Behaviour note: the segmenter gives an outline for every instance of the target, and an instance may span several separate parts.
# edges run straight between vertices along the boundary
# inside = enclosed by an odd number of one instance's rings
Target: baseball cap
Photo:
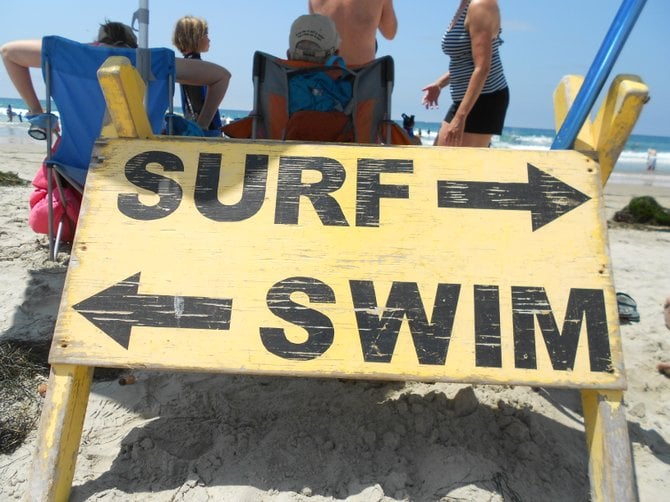
[[[340,44],[340,37],[334,23],[329,17],[317,14],[309,14],[298,17],[292,24],[289,37],[289,51],[292,57],[296,59],[302,59],[315,60],[324,59],[336,52]],[[309,44],[302,44],[298,47],[299,42],[312,42]]]

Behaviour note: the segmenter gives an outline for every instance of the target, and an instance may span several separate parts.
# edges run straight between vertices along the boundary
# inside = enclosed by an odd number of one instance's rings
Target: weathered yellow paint
[[[558,131],[563,123],[584,81],[584,77],[579,75],[567,75],[562,78],[556,88],[553,95],[554,105],[555,130]],[[574,149],[588,155],[594,153],[595,149],[595,144],[592,128],[591,120],[587,119],[580,130],[575,141]]]
[[[69,497],[90,389],[93,372],[93,367],[53,364],[51,370],[46,398],[42,412],[35,454],[29,483],[28,500],[41,501],[66,501]]]
[[[51,356],[54,362],[119,367],[134,366],[190,370],[436,380],[608,388],[623,388],[624,380],[616,304],[606,243],[606,226],[597,164],[577,152],[504,151],[484,149],[398,148],[259,142],[211,142],[195,139],[157,138],[151,141],[111,140],[100,152],[106,163],[91,170]],[[428,317],[431,313],[438,283],[461,284],[461,292],[446,365],[419,365],[406,320],[403,325],[391,363],[363,362],[349,280],[373,280],[379,305],[384,306],[393,281],[417,282]],[[612,358],[612,373],[591,371],[583,327],[574,370],[553,371],[542,338],[537,334],[538,370],[515,368],[511,310],[511,287],[544,287],[561,330],[571,288],[591,288],[604,291]],[[231,329],[219,331],[152,327],[134,327],[128,350],[116,343],[71,307],[139,271],[141,275],[139,293],[234,299]],[[592,197],[588,202],[534,232],[528,211],[437,208],[437,180],[526,183],[528,162]],[[331,319],[336,331],[333,344],[322,356],[306,361],[289,361],[268,352],[258,335],[261,327],[283,327],[294,344],[305,341],[305,330],[277,318],[266,306],[267,291],[278,281],[296,276],[316,278],[334,289],[336,303],[310,305]],[[274,224],[279,160],[287,156],[334,159],[347,171],[346,181],[334,195],[350,226],[324,226],[309,200],[300,200],[299,225]],[[263,207],[249,219],[237,222],[214,222],[197,211],[193,196],[199,158],[201,154],[222,155],[218,200],[231,206],[240,200],[246,155],[268,155],[269,174]],[[183,162],[185,171],[165,173],[159,164],[150,164],[150,170],[178,183],[185,194],[180,207],[166,218],[142,222],[123,215],[118,208],[119,194],[136,194],[144,205],[155,205],[159,197],[129,183],[124,174],[127,161],[146,151],[164,151]],[[358,159],[403,160],[412,162],[413,174],[382,174],[382,183],[408,185],[409,199],[381,199],[379,228],[356,227],[357,167]],[[503,368],[481,368],[474,365],[474,318],[473,287],[479,284],[500,287]],[[307,171],[303,183],[314,182],[320,175]],[[295,301],[308,303],[303,295]]]
[[[108,109],[119,137],[128,138],[152,138],[153,134],[149,120],[144,109],[143,103],[146,87],[142,79],[132,65],[128,58],[120,56],[111,56],[98,71],[98,78],[104,93]]]
[[[619,501],[636,501],[637,497],[634,482],[632,457],[628,435],[626,418],[623,404],[623,392],[617,391],[582,390],[582,399],[586,438],[589,455],[589,474],[591,485],[591,497],[594,502]]]
[[[625,384],[617,311],[608,256],[600,174],[595,162],[576,152],[509,152],[486,150],[430,148],[389,148],[260,142],[212,142],[158,138],[151,141],[111,140],[102,150],[103,165],[91,169],[50,357],[52,369],[29,497],[35,500],[64,500],[68,499],[94,366],[121,366],[208,371],[435,380],[581,387],[582,391],[593,500],[635,500],[634,480],[621,391]],[[465,291],[477,284],[499,290],[502,367],[484,369],[473,364],[473,298],[459,299],[447,360],[442,365],[421,366],[405,319],[391,362],[364,362],[356,333],[354,306],[347,297],[347,280],[373,280],[379,313],[394,282],[416,282],[428,317],[437,283],[459,283]],[[582,327],[572,370],[555,370],[536,330],[537,369],[520,369],[512,364],[515,352],[509,309],[512,287],[545,289],[555,323],[560,324],[572,289],[601,291],[606,304],[606,332],[611,353],[611,372],[591,371],[588,362],[589,349]],[[276,224],[272,213],[279,199],[278,164],[293,156],[289,164],[318,160],[320,166],[340,164],[346,175],[341,186],[327,193],[347,222],[356,222],[357,199],[373,191],[355,184],[360,163],[411,162],[411,172],[381,173],[378,186],[407,187],[408,198],[380,197],[378,226],[327,226],[304,196],[297,198],[298,220],[290,224]],[[530,230],[530,216],[523,211],[437,207],[437,181],[520,184],[528,180],[531,164],[588,195],[590,200],[543,227]],[[269,287],[287,277],[313,277],[323,281],[334,293],[331,305],[315,301],[298,291],[289,300],[320,311],[337,328],[329,349],[311,360],[290,360],[271,353],[258,341],[262,326],[283,329],[290,342],[300,347],[306,335],[296,326],[272,316],[264,299]],[[74,306],[132,275],[138,290],[123,301],[105,299],[96,304],[97,321],[116,316],[128,321],[138,318],[126,314],[137,297],[153,294],[151,314],[171,322],[131,327],[126,347],[83,319]],[[178,327],[188,297],[232,298],[230,327],[219,331]],[[204,213],[221,204],[234,206],[244,200],[243,186],[253,178],[252,186],[265,186],[263,205],[243,218],[219,222]],[[145,108],[135,99],[109,99],[117,130],[136,138]],[[152,219],[127,216],[129,197],[147,210],[167,195],[185,195],[174,212]],[[144,165],[151,192],[127,181],[125,169],[148,151],[163,153]],[[243,174],[249,157],[267,160],[267,182]],[[201,165],[213,166],[218,161],[218,183],[198,183]],[[134,78],[118,79],[119,66],[110,78],[121,86],[120,95],[133,95]],[[304,169],[298,184],[319,183],[326,174]],[[565,205],[566,201],[562,187],[550,194]],[[115,95],[115,85],[105,85],[105,93]],[[198,206],[194,194],[197,186],[201,193]]]
[[[613,81],[605,100],[598,113],[593,123],[593,128],[601,171],[602,182],[605,184],[638,119],[644,105],[648,101],[649,93],[648,88],[637,75],[618,75]]]
[[[648,101],[649,93],[648,88],[637,75],[622,74],[614,78],[604,101],[593,120],[587,118],[575,141],[574,149],[595,158],[600,164],[601,177],[603,185],[606,183],[637,121],[644,105]],[[554,107],[556,131],[560,128],[585,79],[577,75],[567,75],[560,81],[554,93]]]

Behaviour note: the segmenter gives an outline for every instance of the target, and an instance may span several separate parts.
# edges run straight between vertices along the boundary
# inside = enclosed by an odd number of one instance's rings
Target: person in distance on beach
[[[5,43],[0,49],[0,53],[11,81],[28,107],[30,112],[25,117],[43,114],[43,110],[34,88],[29,68],[41,68],[41,39],[37,40],[21,40]],[[208,93],[197,122],[204,130],[208,127],[226,93],[231,76],[228,70],[218,65],[204,61],[176,58],[176,80],[182,84],[207,85]],[[137,48],[137,40],[131,28],[121,23],[107,21],[100,28],[98,38],[94,44]]]
[[[509,92],[499,54],[501,21],[497,0],[462,0],[442,40],[442,51],[450,57],[449,71],[424,88],[423,104],[427,108],[437,107],[441,89],[450,84],[453,103],[442,123],[434,144],[442,146],[488,147],[494,134],[501,135],[509,99]]]
[[[377,29],[387,40],[392,40],[397,33],[398,23],[393,6],[392,0],[308,0],[309,14],[320,14],[331,18],[334,22],[341,39],[339,54],[348,66],[356,66],[365,64],[375,59],[376,47],[376,37]]]
[[[647,163],[647,170],[652,171],[654,171],[656,167],[657,155],[657,153],[655,149],[651,148],[649,150],[648,148]]]

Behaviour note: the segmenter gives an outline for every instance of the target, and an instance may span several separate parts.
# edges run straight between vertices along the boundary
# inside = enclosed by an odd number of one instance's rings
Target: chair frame
[[[253,66],[253,84],[254,90],[252,110],[250,114],[252,118],[252,124],[251,139],[260,139],[260,124],[264,118],[262,99],[268,63],[279,66],[284,71],[287,100],[287,117],[288,115],[288,82],[292,74],[333,69],[332,67],[316,64],[310,65],[300,61],[285,60],[257,50],[254,55]],[[391,116],[391,100],[394,82],[394,62],[391,56],[384,56],[364,65],[344,68],[347,73],[353,76],[353,101],[360,100],[361,80],[367,76],[376,66],[381,66],[382,79],[379,83],[385,90],[383,107],[384,111],[379,126],[392,123]],[[385,127],[385,144],[391,144],[391,127]],[[357,142],[359,137],[359,132],[356,127],[356,122],[354,119],[354,133]],[[356,115],[356,109],[352,113]]]
[[[61,166],[66,167],[66,163],[54,158],[57,153],[53,151],[53,138],[51,134],[47,134],[46,141],[47,152],[45,161],[47,180],[49,260],[54,260],[58,252],[64,220],[68,220],[67,224],[75,225],[67,216],[67,204],[64,194],[64,181],[83,195],[84,185],[67,174]],[[164,68],[165,78],[157,79],[152,74],[148,86],[148,92],[157,92],[156,99],[162,99],[164,93],[166,97],[165,108],[152,114],[154,133],[160,133],[159,126],[162,122],[166,109],[169,117],[173,114],[173,97],[175,89],[176,74],[173,50],[164,48],[148,49],[149,54],[155,54],[157,61],[165,61],[168,66]],[[46,114],[52,114],[52,101],[57,104],[54,94],[52,55],[46,54],[45,44],[73,44],[87,46],[59,36],[48,36],[43,38],[42,61],[42,69],[46,91]],[[95,47],[90,45],[90,49],[101,50],[100,66],[110,56],[118,55],[127,57],[134,62],[138,51],[134,49],[103,46]],[[54,220],[53,205],[54,189],[58,190],[61,202],[64,207],[64,216],[57,224]],[[155,80],[165,80],[166,91],[155,90],[151,83]],[[53,127],[51,115],[47,115],[47,122],[48,130],[52,131]],[[96,137],[99,138],[103,127],[102,121]],[[145,105],[149,107],[148,95],[145,99]],[[62,134],[64,138],[67,132],[64,126]],[[101,91],[100,96],[104,104],[104,98]]]

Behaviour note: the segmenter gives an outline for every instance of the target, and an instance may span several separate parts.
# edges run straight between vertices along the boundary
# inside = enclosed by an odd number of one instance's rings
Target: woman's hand
[[[434,82],[428,85],[421,90],[424,92],[422,103],[426,109],[438,108],[438,99],[442,89],[448,85],[450,80],[450,73],[447,72]]]
[[[422,90],[424,93],[422,100],[422,103],[426,109],[438,108],[438,99],[441,92],[441,88],[437,83],[433,83],[423,88]]]
[[[465,124],[465,119],[460,119],[457,114],[449,123],[443,123],[443,126],[439,134],[440,138],[437,144],[449,146],[462,146]]]

